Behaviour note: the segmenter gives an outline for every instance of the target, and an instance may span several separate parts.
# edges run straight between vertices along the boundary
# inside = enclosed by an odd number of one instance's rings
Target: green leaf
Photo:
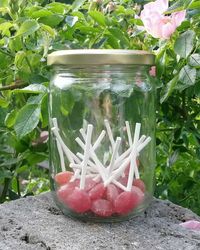
[[[22,51],[18,51],[15,56],[15,60],[14,61],[15,65],[17,68],[21,68],[23,66],[23,62],[27,55],[26,52]]]
[[[43,29],[46,33],[47,31],[49,35],[53,37],[55,37],[56,33],[56,31],[49,26],[44,24],[41,24],[41,29]]]
[[[0,180],[4,180],[2,179],[7,178],[11,179],[13,175],[11,171],[5,169],[3,170],[4,171],[0,170]]]
[[[47,5],[46,4],[46,8],[50,10],[55,13],[59,14],[63,14],[62,15],[66,13],[70,8],[70,5],[64,4],[65,3],[53,2],[51,3]]]
[[[196,54],[192,54],[189,58],[189,65],[195,67],[200,67],[200,54],[194,53]]]
[[[61,105],[61,112],[65,115],[67,116],[72,110],[74,106],[75,102],[74,97],[72,93],[68,91],[69,92],[63,93],[61,93],[61,99],[60,97]]]
[[[35,152],[29,152],[29,154],[27,154],[26,158],[29,163],[29,164],[34,165],[43,161],[47,159],[47,155],[43,153]]]
[[[188,65],[187,65],[185,66],[181,69],[181,70],[179,74],[179,79],[180,83],[177,85],[177,89],[180,89],[178,90],[182,91],[187,88],[195,84],[196,79],[196,75],[197,73],[195,68],[193,68]]]
[[[22,159],[18,158],[11,158],[13,159],[9,159],[0,164],[0,166],[9,166],[14,165],[20,161]]]
[[[37,94],[39,93],[43,93],[47,92],[47,88],[43,85],[39,84],[30,84],[30,85],[24,88],[20,89],[16,89],[12,92],[17,93],[33,93]]]
[[[18,36],[23,36],[21,35],[25,36],[30,35],[37,31],[40,27],[40,26],[36,20],[27,20],[23,22],[16,34],[15,37]]]
[[[31,18],[37,19],[38,18],[49,16],[53,15],[54,14],[50,11],[45,9],[41,9],[41,10],[36,11],[31,14]]]
[[[8,113],[5,119],[5,125],[9,128],[11,128],[15,123],[17,114],[17,110],[13,110],[9,113]]]
[[[0,7],[8,7],[9,5],[9,0],[1,0],[0,3]]]
[[[178,0],[180,1],[173,2],[175,3],[171,5],[165,13],[168,14],[172,13],[173,12],[180,11],[184,9],[183,0]]]
[[[106,26],[106,18],[105,17],[101,12],[97,11],[91,11],[87,13],[92,17],[93,21],[94,20],[99,24],[103,26]]]
[[[183,58],[187,58],[191,52],[193,48],[195,36],[195,32],[191,30],[189,30],[180,35],[176,41],[174,47],[175,52],[181,57]]]
[[[120,49],[120,47],[119,40],[114,37],[111,35],[109,35],[107,41],[107,43],[112,47],[110,48],[116,49]]]
[[[178,76],[175,76],[171,81],[166,84],[166,86],[164,86],[161,92],[161,96],[160,103],[162,103],[168,99],[168,98],[172,93],[176,86],[178,80]]]
[[[2,97],[0,97],[0,107],[7,108],[9,105],[9,101]]]
[[[193,1],[194,0],[177,0],[179,1],[174,1],[174,2],[168,9],[165,13],[168,14],[179,11],[183,10],[188,8]]]
[[[0,26],[0,31],[1,31],[3,36],[10,36],[10,30],[9,30],[12,26],[13,28],[13,23],[9,22],[3,22],[5,23],[1,23]]]
[[[17,136],[20,138],[24,137],[26,135],[32,131],[37,125],[39,121],[40,115],[40,106],[39,106],[35,104],[27,104],[20,110],[17,116],[14,128],[15,131]]]
[[[44,128],[48,126],[48,121],[49,117],[48,110],[48,96],[46,93],[43,97],[41,105],[41,116],[42,128]]]
[[[20,38],[21,37],[17,37],[10,39],[9,46],[9,47],[12,52],[23,50],[22,49],[23,47],[22,42]]]
[[[64,19],[63,15],[57,14],[52,14],[54,15],[39,18],[39,22],[49,26],[51,27],[55,27],[60,24],[63,20]]]
[[[200,1],[198,0],[199,1],[194,1],[189,5],[189,9],[196,9],[200,8]]]
[[[76,11],[84,4],[86,0],[75,0],[72,5],[72,10],[75,11]]]
[[[43,94],[42,92],[42,94],[30,96],[27,101],[27,104],[41,104],[43,99],[46,94]]]
[[[119,40],[122,47],[122,48],[129,47],[129,41],[124,33],[118,28],[109,28],[108,30],[113,36]]]

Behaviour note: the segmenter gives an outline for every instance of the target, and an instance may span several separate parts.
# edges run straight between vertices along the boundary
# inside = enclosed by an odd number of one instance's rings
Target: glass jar
[[[69,216],[85,220],[108,222],[120,221],[136,215],[147,208],[152,198],[154,186],[155,146],[155,89],[149,75],[150,66],[154,63],[154,55],[144,51],[122,50],[67,50],[54,52],[48,56],[48,65],[52,65],[53,72],[50,84],[49,99],[50,154],[51,189],[56,203],[63,213]]]

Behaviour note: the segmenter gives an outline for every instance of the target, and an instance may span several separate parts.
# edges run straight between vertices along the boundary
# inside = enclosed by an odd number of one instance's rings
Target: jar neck
[[[140,72],[148,72],[151,66],[149,65],[126,65],[122,64],[124,65],[54,65],[53,69],[55,73],[64,72],[77,72],[94,73],[107,72],[105,73],[118,72],[124,72],[122,73],[131,72],[135,72],[133,73]]]

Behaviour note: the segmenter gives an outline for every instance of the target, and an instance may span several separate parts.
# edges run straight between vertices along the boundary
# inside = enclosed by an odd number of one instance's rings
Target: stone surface
[[[122,250],[126,249],[153,250],[200,250],[200,232],[184,229],[178,223],[191,219],[200,219],[200,218],[189,210],[177,206],[168,201],[154,200],[150,208],[143,214],[126,222],[110,224],[100,224],[86,223],[64,217],[54,204],[50,192],[36,197],[29,197],[4,204],[0,206],[0,250],[41,250],[45,249],[52,250],[90,250],[105,249]]]

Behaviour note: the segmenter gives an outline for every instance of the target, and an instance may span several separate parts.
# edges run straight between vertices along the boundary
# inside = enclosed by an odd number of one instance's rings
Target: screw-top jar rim
[[[129,50],[107,49],[78,49],[76,50],[62,50],[56,51],[48,55],[47,62],[48,65],[119,65],[123,64],[128,65],[154,65],[155,61],[155,56],[151,53],[147,51],[139,50]]]

